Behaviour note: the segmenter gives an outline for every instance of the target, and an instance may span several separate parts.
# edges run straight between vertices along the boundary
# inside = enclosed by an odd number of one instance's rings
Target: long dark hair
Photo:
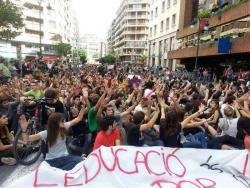
[[[60,123],[65,120],[62,113],[54,113],[52,114],[51,114],[48,120],[47,137],[47,142],[50,147],[54,145],[59,135],[64,139],[66,135],[66,131],[65,129],[60,127]]]
[[[173,110],[169,111],[166,115],[166,119],[165,124],[161,125],[164,130],[164,134],[166,137],[171,136],[180,132],[181,130],[181,125],[179,119],[179,115],[176,110]]]

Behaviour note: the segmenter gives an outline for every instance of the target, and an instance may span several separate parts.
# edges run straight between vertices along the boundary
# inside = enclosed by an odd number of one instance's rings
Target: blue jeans
[[[222,145],[227,145],[231,146],[235,148],[242,149],[244,149],[244,145],[243,141],[236,138],[232,137],[228,135],[224,135],[224,136],[214,138],[208,142],[208,148],[211,149],[221,149]]]
[[[194,135],[190,134],[186,137],[188,141],[188,142],[183,143],[183,148],[207,148],[206,135],[204,132],[200,132],[195,134]]]
[[[50,166],[64,170],[68,171],[69,170],[73,169],[76,165],[82,161],[82,158],[78,156],[71,155],[67,155],[67,156],[57,158],[50,160],[46,160],[46,162],[50,164]]]
[[[144,145],[147,146],[164,146],[164,145],[163,141],[159,140],[155,140],[157,141],[145,141]]]

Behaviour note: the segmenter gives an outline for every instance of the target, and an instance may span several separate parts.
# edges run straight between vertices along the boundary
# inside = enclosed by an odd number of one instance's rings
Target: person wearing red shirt
[[[95,140],[94,147],[93,149],[95,150],[102,146],[111,147],[111,146],[120,145],[120,134],[118,129],[116,126],[115,117],[113,116],[107,116],[103,118],[102,118],[100,123],[100,127],[101,131],[97,134],[97,136]]]

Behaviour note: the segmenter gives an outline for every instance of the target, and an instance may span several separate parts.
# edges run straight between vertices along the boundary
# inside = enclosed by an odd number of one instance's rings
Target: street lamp
[[[198,62],[199,52],[200,40],[200,36],[201,32],[206,31],[210,30],[209,29],[209,27],[208,18],[206,18],[202,20],[200,19],[199,18],[198,25],[198,37],[197,41],[198,45],[197,43],[196,54],[195,69],[199,68],[198,67]],[[204,21],[205,22],[204,26],[201,25],[201,21]]]

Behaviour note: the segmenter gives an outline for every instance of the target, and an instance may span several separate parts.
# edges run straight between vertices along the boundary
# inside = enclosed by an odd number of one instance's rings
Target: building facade
[[[86,50],[88,58],[88,63],[93,63],[97,61],[100,57],[101,45],[101,40],[94,34],[84,34],[80,39],[80,46],[81,48]]]
[[[76,17],[75,17],[72,5],[72,0],[10,0],[14,3],[21,8],[25,25],[20,35],[14,39],[7,43],[1,42],[2,51],[10,50],[12,52],[7,55],[12,58],[21,58],[35,57],[41,52],[43,57],[50,56],[55,56],[54,46],[61,42],[72,44],[74,46],[76,46],[79,35],[78,25]]]
[[[223,70],[223,66],[227,66],[230,64],[234,66],[245,66],[245,69],[249,69],[250,49],[250,1],[224,0],[218,5],[218,1],[206,0],[186,0],[181,2],[181,6],[179,28],[177,35],[177,37],[180,43],[179,48],[174,51],[168,52],[168,59],[177,59],[188,68],[191,70],[200,66],[218,67]],[[197,20],[199,10],[201,12],[208,9],[211,13],[207,18],[201,18]],[[228,48],[225,52],[221,52],[221,47]],[[228,40],[228,42],[223,45],[222,40]]]
[[[100,53],[99,57],[101,58],[106,56],[107,54],[107,43],[105,42],[100,42]]]
[[[116,52],[119,56],[121,62],[133,63],[139,61],[139,56],[142,54],[146,54],[147,52],[148,27],[149,23],[149,0],[123,0],[122,4],[117,12],[116,17],[113,22],[111,28],[109,32],[108,41],[108,46],[109,50],[107,51],[112,51]]]
[[[182,0],[151,0],[150,5],[150,21],[149,26],[148,49],[148,65],[151,66],[169,67],[172,70],[174,70],[176,65],[176,61],[167,58],[167,54],[168,52],[176,49],[177,45],[176,33],[179,27],[180,2]]]

